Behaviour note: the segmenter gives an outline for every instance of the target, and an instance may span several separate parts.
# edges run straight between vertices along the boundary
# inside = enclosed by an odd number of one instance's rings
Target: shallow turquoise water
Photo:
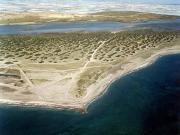
[[[179,135],[180,133],[180,53],[175,55],[170,55],[162,57],[160,59],[150,66],[130,74],[114,82],[109,88],[105,95],[90,105],[86,114],[81,114],[77,112],[31,108],[0,106],[0,135]]]

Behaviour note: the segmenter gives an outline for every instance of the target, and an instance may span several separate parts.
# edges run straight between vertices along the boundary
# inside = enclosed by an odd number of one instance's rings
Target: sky
[[[106,11],[133,11],[146,12],[163,14],[176,15],[180,15],[180,0],[0,0],[0,12],[48,12],[69,13],[90,13]]]

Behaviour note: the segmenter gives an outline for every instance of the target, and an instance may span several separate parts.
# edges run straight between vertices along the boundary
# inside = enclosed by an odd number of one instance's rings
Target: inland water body
[[[45,23],[22,25],[0,25],[0,35],[15,34],[34,34],[58,32],[70,32],[85,31],[89,32],[106,31],[117,31],[128,30],[151,29],[155,31],[160,31],[165,30],[169,31],[174,30],[180,30],[180,19],[175,19],[177,20],[158,20],[139,22],[128,23],[114,22],[76,22],[62,23],[64,22],[58,23]]]

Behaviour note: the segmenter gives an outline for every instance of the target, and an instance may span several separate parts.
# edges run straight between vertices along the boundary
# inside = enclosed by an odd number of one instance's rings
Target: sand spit
[[[44,107],[53,108],[59,108],[86,110],[89,104],[101,96],[107,89],[110,84],[121,77],[133,71],[144,67],[150,64],[163,55],[180,52],[180,35],[179,31],[167,32],[139,31],[132,32],[122,32],[112,33],[108,32],[86,33],[70,33],[31,35],[22,36],[24,35],[2,36],[0,38],[0,88],[0,103],[7,104]]]
[[[167,48],[162,50],[154,53],[152,56],[147,59],[143,61],[141,59],[137,58],[133,59],[129,59],[128,64],[120,65],[124,68],[120,70],[117,70],[115,74],[110,74],[106,77],[101,80],[99,80],[94,84],[93,84],[87,88],[87,93],[82,99],[79,103],[66,104],[62,103],[52,103],[44,101],[18,101],[14,100],[0,99],[0,104],[3,104],[17,106],[37,107],[47,108],[58,109],[67,109],[72,110],[70,109],[76,110],[77,109],[82,112],[86,112],[87,109],[89,104],[90,104],[102,96],[107,91],[109,86],[115,81],[126,75],[127,75],[132,72],[139,70],[148,66],[152,64],[160,57],[171,54],[175,54],[180,53],[180,47],[178,46],[179,47]]]

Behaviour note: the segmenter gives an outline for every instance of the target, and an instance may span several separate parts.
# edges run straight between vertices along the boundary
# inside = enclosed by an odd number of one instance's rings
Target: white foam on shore
[[[108,0],[99,1],[101,0],[50,0],[52,1],[46,0],[12,0],[14,1],[8,0],[0,0],[1,1],[0,6],[0,12],[49,12],[70,13],[90,13],[106,11],[131,11],[146,12],[162,14],[175,15],[180,15],[180,5],[178,4],[151,4],[130,3],[121,3],[116,0],[106,1]]]

